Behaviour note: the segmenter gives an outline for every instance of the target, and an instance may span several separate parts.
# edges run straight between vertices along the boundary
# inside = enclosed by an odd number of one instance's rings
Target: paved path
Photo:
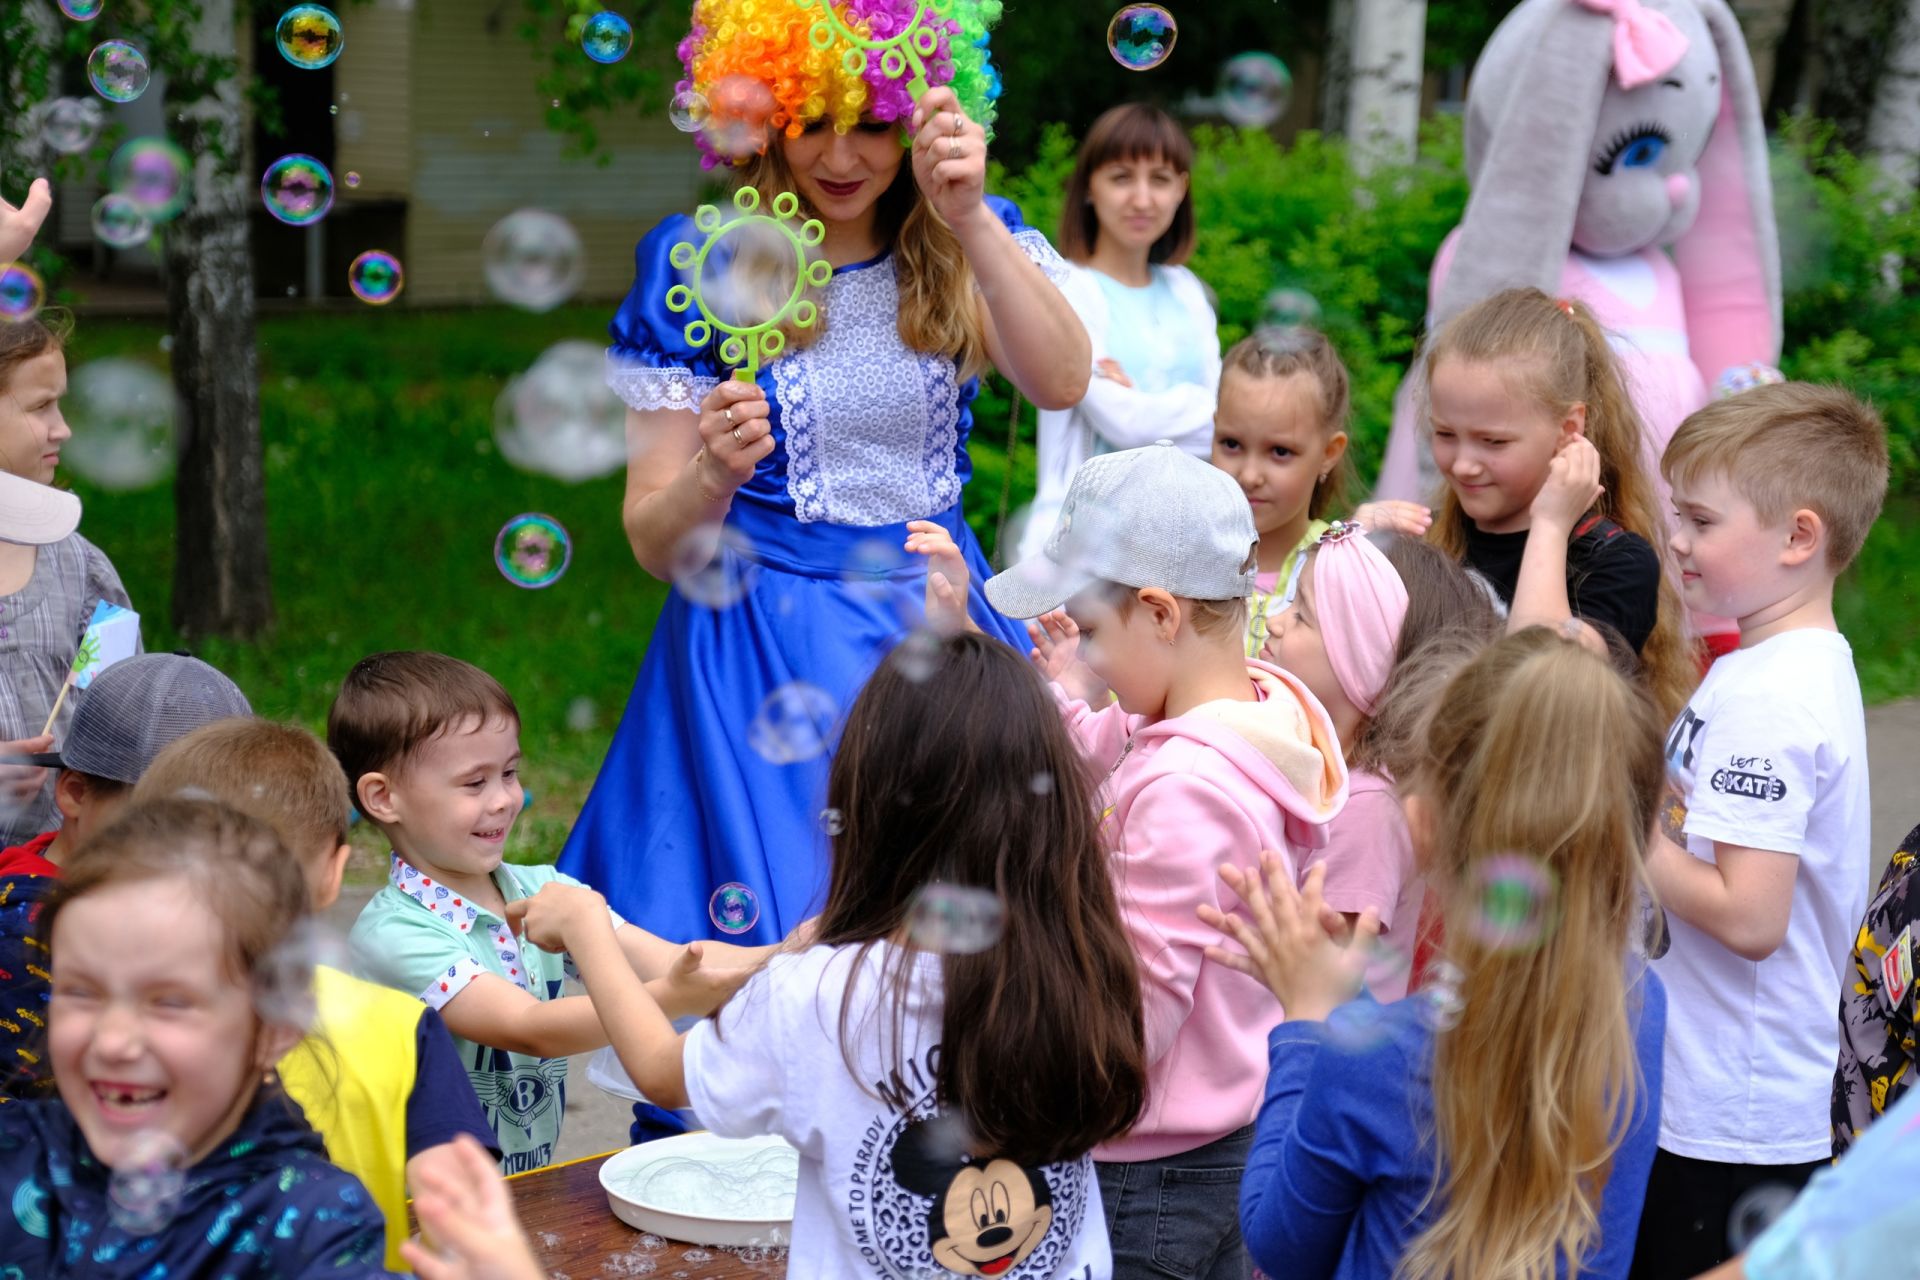
[[[1872,823],[1875,858],[1873,878],[1876,883],[1896,843],[1920,820],[1920,718],[1920,699],[1871,709],[1868,714],[1873,804]],[[600,1091],[586,1081],[584,1056],[572,1060],[569,1078],[567,1118],[555,1158],[564,1160],[626,1146],[630,1114],[629,1105]],[[373,891],[369,888],[349,886],[329,916],[343,934]]]

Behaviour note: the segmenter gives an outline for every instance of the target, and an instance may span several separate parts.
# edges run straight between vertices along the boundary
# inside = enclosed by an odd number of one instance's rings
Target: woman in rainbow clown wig
[[[1083,397],[1092,367],[1088,336],[1055,284],[1065,265],[1009,203],[983,195],[987,144],[1000,83],[986,46],[1000,0],[943,0],[920,19],[938,33],[918,105],[875,50],[858,73],[849,68],[847,30],[882,41],[916,20],[917,0],[840,0],[825,48],[809,37],[829,0],[698,0],[680,54],[686,74],[678,90],[704,98],[703,161],[759,193],[764,211],[785,191],[826,228],[819,252],[834,269],[813,328],[786,327],[787,347],[749,382],[731,380],[717,341],[694,347],[666,294],[688,276],[669,262],[675,244],[706,239],[687,216],[668,217],[638,244],[634,287],[613,321],[608,381],[630,407],[624,526],[640,566],[674,583],[602,771],[562,856],[561,867],[605,892],[618,912],[662,936],[776,940],[820,906],[833,817],[823,813],[826,765],[840,714],[878,662],[931,663],[922,637],[925,561],[904,551],[912,522],[930,521],[954,535],[972,571],[968,608],[980,627],[1025,648],[1024,632],[988,607],[977,586],[990,575],[961,511],[977,378],[991,365],[1041,408],[1065,408]],[[771,292],[784,299],[793,281],[792,253],[770,288],[748,261],[771,257],[720,239],[702,275],[708,295]]]

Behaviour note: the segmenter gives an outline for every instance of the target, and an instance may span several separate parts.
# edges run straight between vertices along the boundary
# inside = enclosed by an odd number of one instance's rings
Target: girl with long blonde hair
[[[1244,949],[1208,953],[1266,982],[1288,1016],[1270,1035],[1271,1071],[1241,1194],[1242,1231],[1256,1262],[1270,1274],[1434,1280],[1548,1280],[1556,1276],[1626,1277],[1657,1137],[1666,998],[1634,944],[1644,881],[1643,855],[1663,780],[1660,722],[1647,695],[1600,658],[1542,628],[1527,628],[1466,663],[1444,687],[1426,721],[1427,754],[1399,783],[1416,853],[1443,917],[1447,967],[1437,985],[1385,1007],[1358,990],[1379,919],[1368,911],[1348,936],[1327,910],[1318,868],[1299,891],[1271,856],[1261,872],[1224,872],[1247,913],[1208,917]]]
[[[736,379],[722,329],[668,305],[670,292],[697,282],[707,299],[741,306],[794,296],[797,249],[776,229],[720,234],[698,268],[676,265],[676,245],[706,243],[709,232],[682,214],[666,218],[639,243],[634,288],[612,322],[608,382],[629,406],[629,466],[622,521],[636,559],[649,574],[673,583],[619,731],[560,863],[606,889],[620,913],[673,934],[774,942],[821,906],[828,870],[821,815],[830,742],[854,693],[901,636],[923,622],[923,573],[904,550],[910,521],[932,521],[950,532],[981,582],[990,575],[961,506],[977,378],[992,366],[1043,409],[1078,402],[1091,374],[1090,342],[1055,282],[1066,264],[1010,204],[984,195],[987,145],[1001,87],[986,44],[1000,0],[951,0],[936,11],[913,0],[696,0],[676,88],[707,166],[728,174],[741,201],[821,224],[807,253],[832,274],[805,294],[818,322],[788,316],[784,345],[748,380]],[[927,83],[917,100],[876,42],[905,37]],[[1026,649],[1025,634],[990,608],[976,587],[967,606],[980,628]],[[774,319],[766,313],[719,316],[733,324]],[[784,252],[775,289],[762,276]]]
[[[1676,715],[1697,682],[1699,670],[1683,634],[1683,609],[1656,551],[1667,543],[1660,496],[1649,469],[1644,425],[1630,399],[1606,333],[1586,305],[1524,287],[1496,294],[1461,313],[1432,336],[1424,353],[1429,422],[1435,459],[1445,482],[1428,538],[1486,578],[1510,609],[1510,631],[1537,624],[1557,626],[1575,619],[1612,628],[1637,653],[1662,715]]]

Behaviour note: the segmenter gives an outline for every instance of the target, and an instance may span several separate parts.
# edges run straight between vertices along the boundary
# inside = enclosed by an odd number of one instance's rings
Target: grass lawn
[[[492,440],[494,401],[508,378],[526,369],[550,344],[570,337],[602,341],[609,308],[594,305],[537,316],[500,310],[431,313],[375,310],[269,315],[260,324],[261,393],[277,627],[258,644],[203,643],[196,652],[233,676],[262,715],[298,720],[319,731],[339,680],[360,656],[386,649],[430,647],[477,663],[504,681],[522,710],[525,783],[535,798],[512,837],[508,855],[519,862],[551,860],[592,784],[666,592],[634,563],[619,524],[621,476],[574,485],[517,472],[497,455]],[[1914,613],[1912,567],[1920,563],[1920,502],[1892,506],[1842,590],[1841,612],[1870,702],[1920,693],[1920,639],[1907,621]],[[179,647],[169,623],[174,507],[170,484],[135,493],[100,493],[75,482],[87,505],[83,529],[116,563],[143,621],[149,649]],[[493,538],[506,520],[529,510],[550,513],[573,535],[573,561],[564,579],[544,591],[512,586],[492,565]],[[86,319],[78,326],[71,362],[123,354],[164,366],[159,323]],[[987,407],[976,435],[976,474],[968,499],[977,527],[991,524],[1005,474],[1005,408]],[[1032,458],[1024,447],[1015,472],[1015,502],[1030,492]],[[363,869],[377,868],[380,849],[362,824]],[[580,707],[591,708],[591,724],[580,729]]]

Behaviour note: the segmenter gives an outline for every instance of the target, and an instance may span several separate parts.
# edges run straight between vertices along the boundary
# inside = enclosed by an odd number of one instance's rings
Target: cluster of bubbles
[[[144,1130],[131,1137],[113,1165],[108,1188],[108,1209],[113,1226],[129,1234],[143,1236],[155,1235],[174,1221],[185,1192],[189,1153],[178,1139],[163,1130]]]
[[[397,256],[382,250],[370,250],[357,256],[350,265],[348,275],[350,290],[356,298],[371,305],[385,305],[398,297],[404,285],[404,270]]]
[[[333,175],[324,162],[306,153],[293,153],[282,157],[272,163],[264,173],[261,184],[262,200],[269,213],[280,222],[297,227],[309,226],[324,218],[332,207],[335,191]]]
[[[970,955],[988,951],[999,942],[1005,923],[1005,906],[995,893],[983,888],[935,882],[922,887],[909,908],[908,935],[916,947],[934,954]]]
[[[38,273],[23,263],[16,262],[0,267],[0,322],[23,322],[38,314],[45,302],[45,285]]]
[[[752,888],[738,882],[729,882],[716,888],[710,896],[708,907],[709,919],[718,930],[729,935],[743,934],[754,928],[760,918],[760,903]]]
[[[1291,101],[1293,82],[1291,72],[1277,56],[1263,52],[1247,52],[1229,59],[1221,70],[1216,97],[1218,111],[1229,123],[1246,128],[1266,128],[1284,115]]]
[[[332,65],[344,49],[344,35],[340,20],[331,10],[316,4],[299,4],[288,9],[280,18],[275,29],[276,45],[283,58],[294,67],[306,70],[317,70]]]
[[[739,603],[751,590],[758,575],[758,566],[749,537],[725,523],[700,525],[687,533],[676,544],[669,561],[669,578],[684,599],[717,612]]]
[[[1492,951],[1509,952],[1532,950],[1543,943],[1558,920],[1558,880],[1553,871],[1534,858],[1518,853],[1502,853],[1479,859],[1469,871],[1469,889],[1477,906],[1470,927],[1477,941]]]
[[[135,46],[125,41],[111,40],[100,44],[92,51],[87,64],[89,82],[102,99],[118,104],[132,103],[145,93],[151,82],[151,69],[143,52]]]
[[[548,349],[527,372],[512,379],[497,399],[495,409],[495,440],[502,456],[519,469],[576,483],[613,473],[626,464],[625,405],[607,386],[604,378],[605,352],[599,345],[571,339]]]
[[[799,1172],[799,1157],[796,1149],[781,1144],[725,1163],[681,1158],[662,1160],[636,1171],[622,1191],[633,1201],[661,1210],[691,1216],[752,1221],[787,1221],[793,1215]],[[688,1250],[681,1261],[696,1265],[713,1260],[705,1250]]]
[[[1176,21],[1165,8],[1154,4],[1130,4],[1119,9],[1111,19],[1107,33],[1107,46],[1115,61],[1127,70],[1146,71],[1162,65],[1170,55],[1177,40],[1178,30]]]
[[[582,49],[592,61],[602,64],[617,63],[626,57],[631,50],[634,39],[631,23],[619,14],[611,11],[602,11],[589,17],[581,30]]]
[[[93,146],[105,124],[105,111],[98,98],[60,97],[46,104],[40,111],[38,123],[40,138],[49,149],[60,154],[77,154]]]
[[[578,233],[563,217],[538,209],[523,209],[505,216],[489,231],[482,248],[484,273],[490,289],[502,302],[535,313],[550,311],[574,295],[585,277],[585,252]]]
[[[138,490],[158,483],[169,474],[178,455],[175,392],[165,373],[133,359],[114,357],[91,361],[73,372],[65,413],[75,432],[62,451],[62,462],[87,481],[107,490]]]
[[[1435,1032],[1448,1031],[1457,1025],[1466,1003],[1460,990],[1465,976],[1458,967],[1446,960],[1436,960],[1428,972],[1425,983],[1417,994],[1421,1022]]]
[[[494,552],[496,567],[509,582],[526,589],[540,589],[552,586],[563,576],[570,563],[572,551],[570,536],[560,523],[547,514],[529,513],[517,516],[503,525],[496,538]]]
[[[748,728],[748,743],[754,752],[773,765],[788,765],[818,758],[829,750],[840,711],[831,694],[816,685],[796,681],[778,687],[765,699]]]
[[[105,8],[105,0],[59,0],[59,8],[63,15],[76,21],[89,22],[99,17]]]

